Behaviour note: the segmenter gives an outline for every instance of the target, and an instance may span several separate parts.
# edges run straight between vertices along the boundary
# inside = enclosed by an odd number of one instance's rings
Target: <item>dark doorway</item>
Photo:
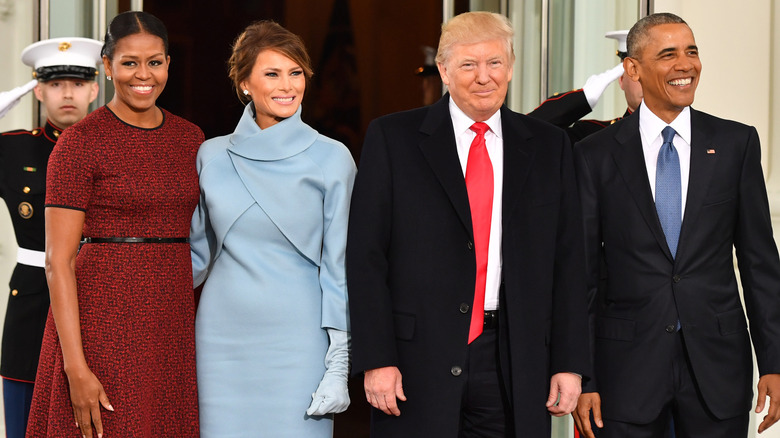
[[[230,55],[232,41],[251,22],[262,19],[273,19],[303,38],[312,58],[315,75],[305,94],[303,119],[322,133],[346,143],[357,162],[366,127],[371,120],[384,114],[423,106],[423,78],[415,74],[425,61],[423,46],[437,47],[442,17],[441,0],[224,0],[216,2],[209,0],[145,0],[144,9],[160,18],[169,29],[171,64],[166,89],[158,101],[159,105],[197,124],[208,138],[232,133],[243,109],[227,76],[226,62]],[[335,418],[335,438],[368,438],[369,407],[362,391],[362,377],[350,380],[351,408]]]
[[[207,138],[232,133],[243,108],[231,87],[226,66],[233,40],[251,22],[262,19],[273,19],[304,39],[312,59],[316,76],[305,93],[303,119],[322,133],[345,143],[358,160],[364,132],[369,122],[378,116],[423,105],[422,79],[414,74],[425,60],[423,46],[436,47],[442,18],[442,1],[398,0],[225,0],[218,2],[203,0],[146,0],[143,9],[161,18],[170,32],[171,65],[169,82],[159,101],[159,105],[201,126]]]

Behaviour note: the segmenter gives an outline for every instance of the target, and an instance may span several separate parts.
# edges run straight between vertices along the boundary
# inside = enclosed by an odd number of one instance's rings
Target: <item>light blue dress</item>
[[[328,345],[327,327],[348,331],[348,316],[345,271],[345,251],[349,204],[356,168],[345,145],[323,136],[301,121],[299,108],[295,115],[262,131],[253,119],[253,104],[247,105],[234,133],[206,141],[199,150],[197,160],[201,197],[192,221],[191,244],[195,286],[205,281],[196,317],[196,348],[201,438],[249,437],[298,438],[332,437],[332,415],[309,417],[305,412],[325,371],[324,359]]]

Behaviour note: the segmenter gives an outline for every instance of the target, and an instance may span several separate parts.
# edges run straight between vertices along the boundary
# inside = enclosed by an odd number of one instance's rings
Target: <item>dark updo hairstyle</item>
[[[101,54],[112,60],[117,42],[123,38],[134,34],[145,33],[156,36],[162,39],[164,46],[164,53],[167,57],[169,50],[168,33],[166,27],[158,18],[148,13],[141,11],[128,11],[120,14],[114,17],[108,27],[105,36]]]
[[[270,19],[251,23],[236,39],[232,47],[232,55],[228,61],[229,77],[232,81],[239,99],[246,105],[252,99],[241,92],[241,82],[245,81],[250,76],[258,55],[265,50],[274,50],[289,58],[303,69],[304,75],[307,81],[313,76],[310,57],[301,38]]]

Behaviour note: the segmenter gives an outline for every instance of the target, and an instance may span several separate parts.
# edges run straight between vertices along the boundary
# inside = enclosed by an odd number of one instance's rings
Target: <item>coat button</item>
[[[18,295],[18,291],[17,289],[13,289],[11,292],[12,296],[16,296]]]
[[[25,186],[22,191],[26,194],[30,193],[31,189],[30,187],[26,186]]]
[[[467,244],[467,248],[470,250],[473,250],[473,242],[469,241]]]
[[[666,326],[665,331],[668,333],[674,333],[676,330],[676,326],[671,324]]]
[[[462,368],[458,366],[453,366],[451,369],[451,374],[456,377],[461,375],[462,373]]]
[[[676,276],[673,276],[673,280],[676,284],[677,283],[681,280],[681,277],[678,275],[674,275]]]
[[[461,303],[459,309],[460,312],[464,314],[468,313],[470,306],[466,303]]]

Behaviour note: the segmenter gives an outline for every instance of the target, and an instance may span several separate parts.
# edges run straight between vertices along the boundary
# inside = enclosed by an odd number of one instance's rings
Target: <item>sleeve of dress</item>
[[[356,168],[353,160],[345,146],[341,145],[333,156],[333,160],[324,168],[325,178],[325,187],[323,204],[324,226],[320,272],[320,284],[322,291],[322,327],[349,331],[345,256],[350,199],[356,173]]]
[[[202,173],[202,160],[199,154],[196,166],[198,173],[200,189],[200,193],[199,202],[194,212],[191,224],[190,239],[193,279],[193,283],[194,287],[201,285],[206,279],[213,258],[216,239],[209,219],[207,197],[207,184],[204,184],[204,177]]]
[[[96,150],[87,143],[92,137],[83,133],[79,127],[73,127],[64,131],[58,140],[49,159],[47,169],[45,206],[67,208],[86,211],[93,189],[93,178],[98,159],[92,151]]]

